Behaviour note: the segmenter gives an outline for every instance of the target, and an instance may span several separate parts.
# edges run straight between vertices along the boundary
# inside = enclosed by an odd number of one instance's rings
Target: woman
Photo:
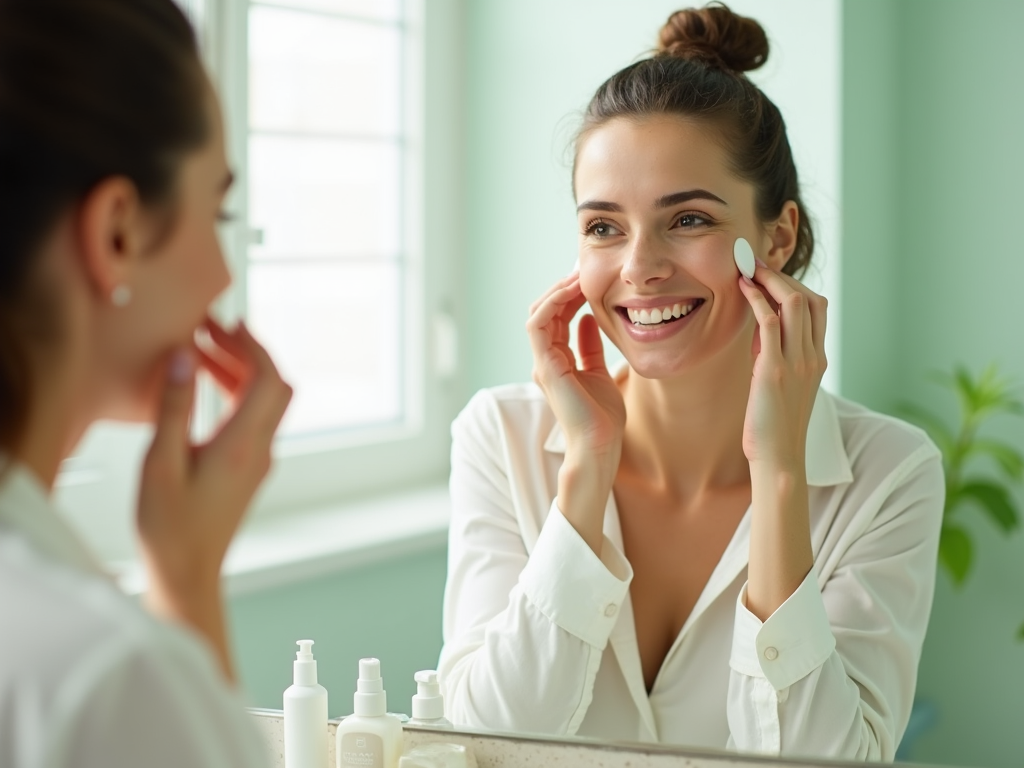
[[[0,766],[257,766],[267,763],[266,751],[235,690],[218,577],[226,549],[270,463],[271,439],[292,394],[265,352],[242,325],[230,332],[207,318],[207,306],[230,282],[215,230],[229,181],[219,107],[199,60],[192,29],[171,0],[0,0],[0,218],[3,242],[0,252],[0,582]],[[100,418],[152,421],[157,429],[142,471],[137,518],[140,547],[148,572],[147,614],[115,586],[54,510],[50,497],[60,466],[91,423]],[[208,445],[190,444],[189,423],[196,370],[207,369],[235,401],[234,410]],[[192,339],[204,327],[210,339],[198,350]]]
[[[610,77],[592,98],[577,142],[574,181],[580,229],[579,270],[553,286],[532,306],[528,324],[536,385],[502,387],[478,393],[453,425],[451,490],[453,509],[441,663],[450,718],[465,725],[821,757],[892,760],[912,706],[917,667],[932,597],[943,496],[940,454],[920,431],[818,390],[825,369],[826,302],[796,280],[811,260],[813,240],[781,114],[744,73],[764,64],[769,48],[759,24],[715,5],[674,14],[661,31],[659,52]],[[750,241],[759,262],[752,281],[740,276],[731,255],[738,237]],[[620,349],[628,364],[614,377],[606,370],[598,328]],[[569,322],[587,301],[594,312],[579,321],[577,353],[569,347]]]

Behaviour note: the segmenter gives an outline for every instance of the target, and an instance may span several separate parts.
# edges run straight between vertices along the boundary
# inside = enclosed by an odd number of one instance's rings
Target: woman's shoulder
[[[842,440],[854,477],[874,482],[882,476],[904,475],[934,467],[941,473],[942,456],[936,445],[924,430],[897,417],[876,411],[858,403],[833,395],[827,395],[835,414]]]
[[[4,632],[5,653],[0,658],[0,700],[16,680],[29,681],[41,701],[60,699],[66,686],[73,685],[83,692],[100,684],[119,670],[130,669],[136,672],[147,667],[198,667],[205,676],[202,644],[183,629],[156,620],[105,576],[84,572],[52,562],[32,549],[20,536],[7,532],[0,536],[0,604],[20,618]]]
[[[454,421],[452,431],[454,440],[472,440],[485,443],[518,444],[543,444],[557,424],[556,420],[541,389],[531,382],[504,385],[481,389],[473,396]]]

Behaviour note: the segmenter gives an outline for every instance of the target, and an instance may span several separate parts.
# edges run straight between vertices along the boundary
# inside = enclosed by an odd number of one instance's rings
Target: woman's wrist
[[[567,454],[558,476],[558,491],[557,504],[562,514],[599,557],[603,542],[603,527],[605,507],[613,486],[617,468],[617,458],[613,466],[610,458],[599,461],[580,461]]]

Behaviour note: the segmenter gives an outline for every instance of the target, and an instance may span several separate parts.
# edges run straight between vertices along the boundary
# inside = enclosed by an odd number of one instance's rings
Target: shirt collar
[[[50,499],[43,485],[29,469],[19,464],[6,464],[0,461],[0,530],[7,529],[26,539],[32,548],[45,557],[60,564],[91,573],[105,575],[105,571],[71,528],[62,518]]]
[[[853,482],[852,470],[843,439],[834,397],[824,390],[819,390],[812,411],[808,427],[805,464],[808,485],[825,487]],[[545,451],[564,454],[566,449],[565,438],[560,426],[556,421],[543,446]]]

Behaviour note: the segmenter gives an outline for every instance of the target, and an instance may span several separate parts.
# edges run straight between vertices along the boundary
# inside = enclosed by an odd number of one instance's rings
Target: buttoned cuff
[[[811,569],[806,578],[792,595],[763,623],[747,609],[745,603],[747,587],[743,586],[737,601],[730,665],[736,672],[752,677],[766,678],[776,691],[782,691],[800,680],[825,663],[835,648],[836,643],[824,606],[815,571]]]
[[[621,552],[605,537],[600,559],[553,503],[530,557],[519,578],[519,584],[524,594],[547,618],[567,632],[596,648],[603,650],[615,624],[633,576],[632,568]]]

